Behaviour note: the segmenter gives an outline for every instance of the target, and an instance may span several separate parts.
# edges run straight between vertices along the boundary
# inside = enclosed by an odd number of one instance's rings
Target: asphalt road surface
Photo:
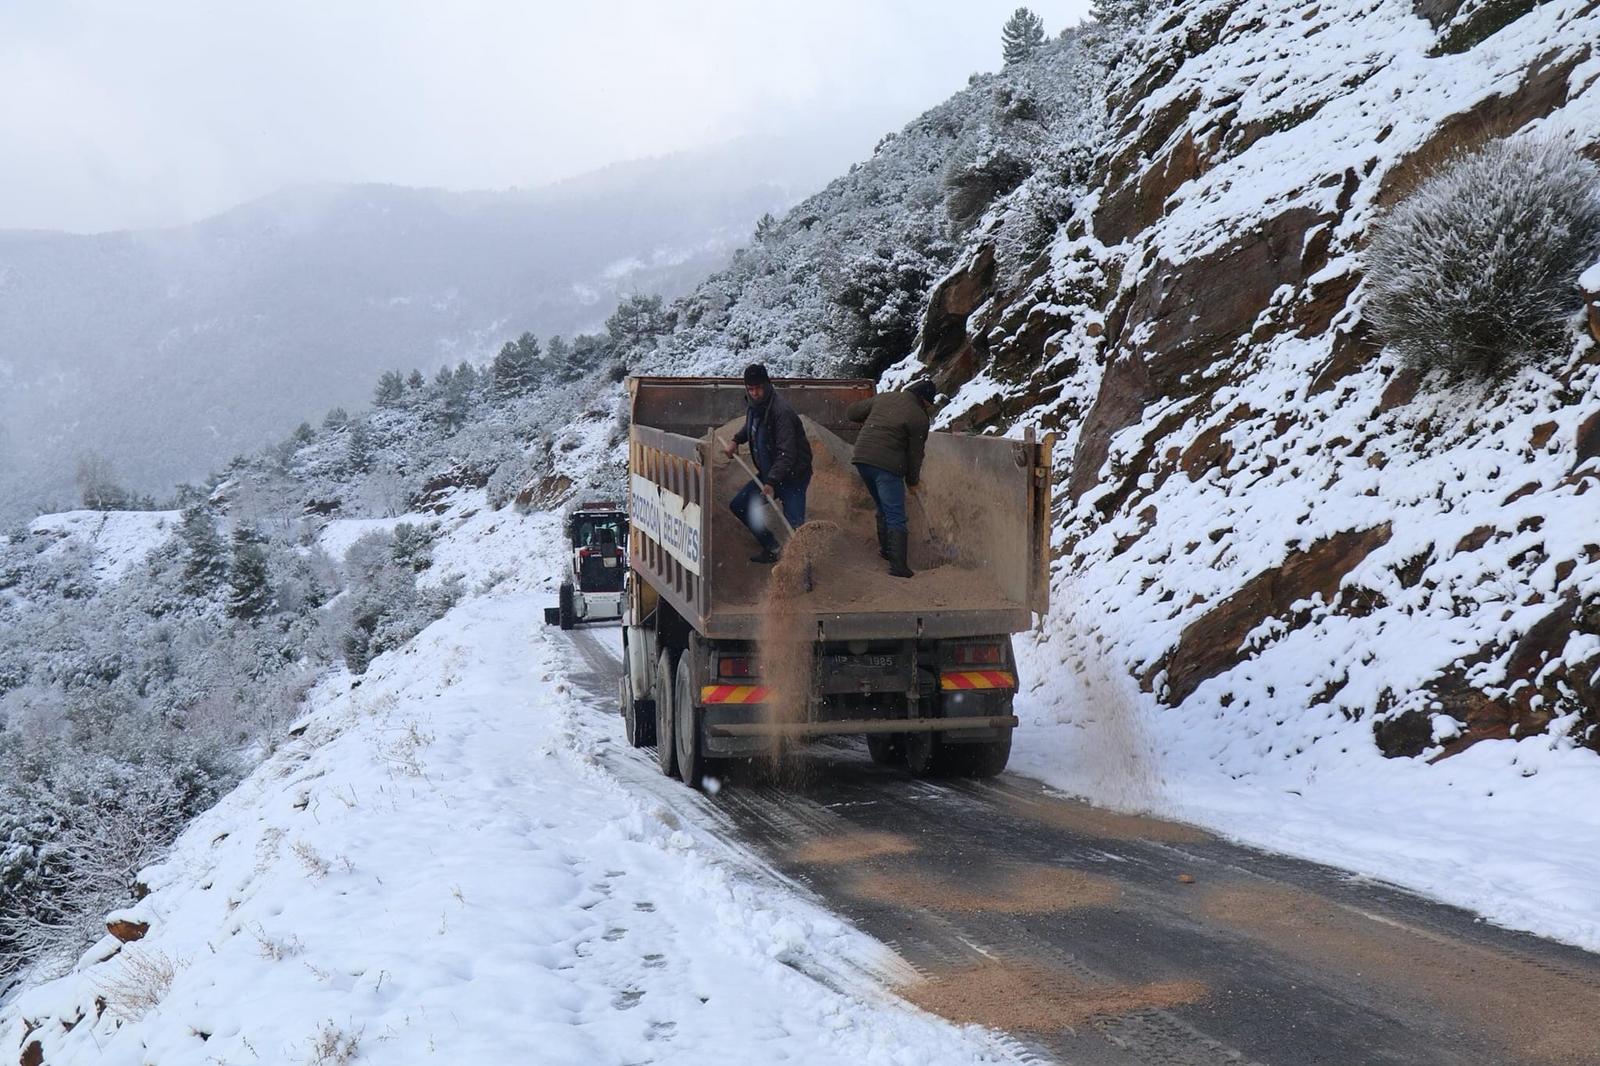
[[[619,641],[615,627],[573,631],[573,681],[612,728],[616,743],[601,755],[624,779],[679,804],[703,804],[734,836],[837,913],[894,948],[925,979],[898,989],[908,999],[956,1021],[976,1021],[1011,1033],[1020,1059],[1091,1066],[1265,1064],[1272,1066],[1497,1066],[1515,1064],[1600,1064],[1600,956],[1487,924],[1469,913],[1337,870],[1229,843],[1190,826],[1102,811],[1011,773],[990,781],[924,780],[871,763],[859,741],[817,745],[777,770],[745,764],[721,766],[721,790],[704,798],[659,774],[652,749],[629,749],[616,711]]]

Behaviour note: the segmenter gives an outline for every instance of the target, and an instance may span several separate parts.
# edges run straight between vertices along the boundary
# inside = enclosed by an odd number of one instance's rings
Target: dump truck
[[[828,735],[864,735],[871,758],[921,775],[942,772],[991,777],[1005,767],[1017,721],[1011,704],[1019,682],[1011,636],[1031,629],[1048,606],[1052,436],[1017,439],[934,431],[928,440],[917,504],[907,501],[915,578],[892,578],[879,555],[871,500],[848,458],[861,425],[846,416],[851,405],[875,395],[873,381],[847,379],[782,379],[773,383],[800,415],[812,446],[815,470],[808,497],[808,522],[829,522],[837,529],[827,551],[815,559],[805,592],[776,603],[769,587],[774,569],[750,558],[758,545],[727,505],[750,475],[719,451],[745,416],[745,390],[740,379],[632,377],[627,380],[630,401],[628,568],[622,607],[623,667],[617,697],[627,739],[637,748],[654,745],[662,771],[698,788],[715,760],[758,756]],[[786,635],[801,634],[809,691],[784,693],[764,683],[763,661],[796,648],[772,646],[770,622],[781,611]]]

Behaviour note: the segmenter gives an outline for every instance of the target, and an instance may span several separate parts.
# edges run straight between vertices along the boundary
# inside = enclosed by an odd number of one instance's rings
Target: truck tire
[[[905,765],[904,734],[869,734],[866,739],[869,755],[875,764],[891,767],[900,767]]]
[[[638,701],[633,692],[630,672],[625,668],[619,683],[621,713],[624,721],[626,737],[631,747],[639,748],[653,745],[655,741],[656,722],[654,708],[650,701]]]
[[[673,776],[677,773],[676,747],[674,736],[674,675],[671,649],[663,649],[657,659],[654,681],[656,720],[655,743],[660,767],[664,775]]]
[[[564,630],[571,630],[576,623],[574,587],[569,583],[564,583],[560,586],[559,595],[558,617],[560,628]]]
[[[690,787],[698,790],[702,787],[706,762],[701,734],[701,716],[695,705],[695,682],[691,655],[680,656],[676,672],[674,695],[674,739],[679,776]]]
[[[1001,740],[974,744],[950,745],[946,749],[953,758],[955,771],[964,776],[975,778],[991,778],[1002,772],[1006,767],[1011,750],[1013,730],[1006,729]]]
[[[654,705],[652,701],[638,699],[634,691],[632,680],[632,656],[636,653],[631,649],[624,628],[622,671],[619,681],[619,709],[624,721],[626,738],[631,746],[636,748],[654,745],[656,728]]]

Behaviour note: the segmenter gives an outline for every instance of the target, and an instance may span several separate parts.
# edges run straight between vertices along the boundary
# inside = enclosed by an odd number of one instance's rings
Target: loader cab
[[[584,503],[570,515],[566,527],[569,544],[568,569],[560,586],[558,607],[544,609],[547,623],[570,629],[579,623],[620,618],[627,565],[626,550],[629,514],[619,506],[608,502]]]
[[[577,590],[586,593],[621,593],[626,566],[624,547],[627,531],[627,514],[619,510],[593,511],[581,510],[574,514],[568,526],[573,554],[573,575]]]

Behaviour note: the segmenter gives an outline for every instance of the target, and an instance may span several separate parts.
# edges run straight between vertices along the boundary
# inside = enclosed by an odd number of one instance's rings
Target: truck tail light
[[[952,661],[957,665],[967,666],[998,665],[1005,663],[1004,648],[998,644],[964,644],[953,647]]]
[[[750,678],[755,676],[755,665],[753,659],[747,656],[735,656],[723,655],[718,657],[718,676],[726,678]]]

